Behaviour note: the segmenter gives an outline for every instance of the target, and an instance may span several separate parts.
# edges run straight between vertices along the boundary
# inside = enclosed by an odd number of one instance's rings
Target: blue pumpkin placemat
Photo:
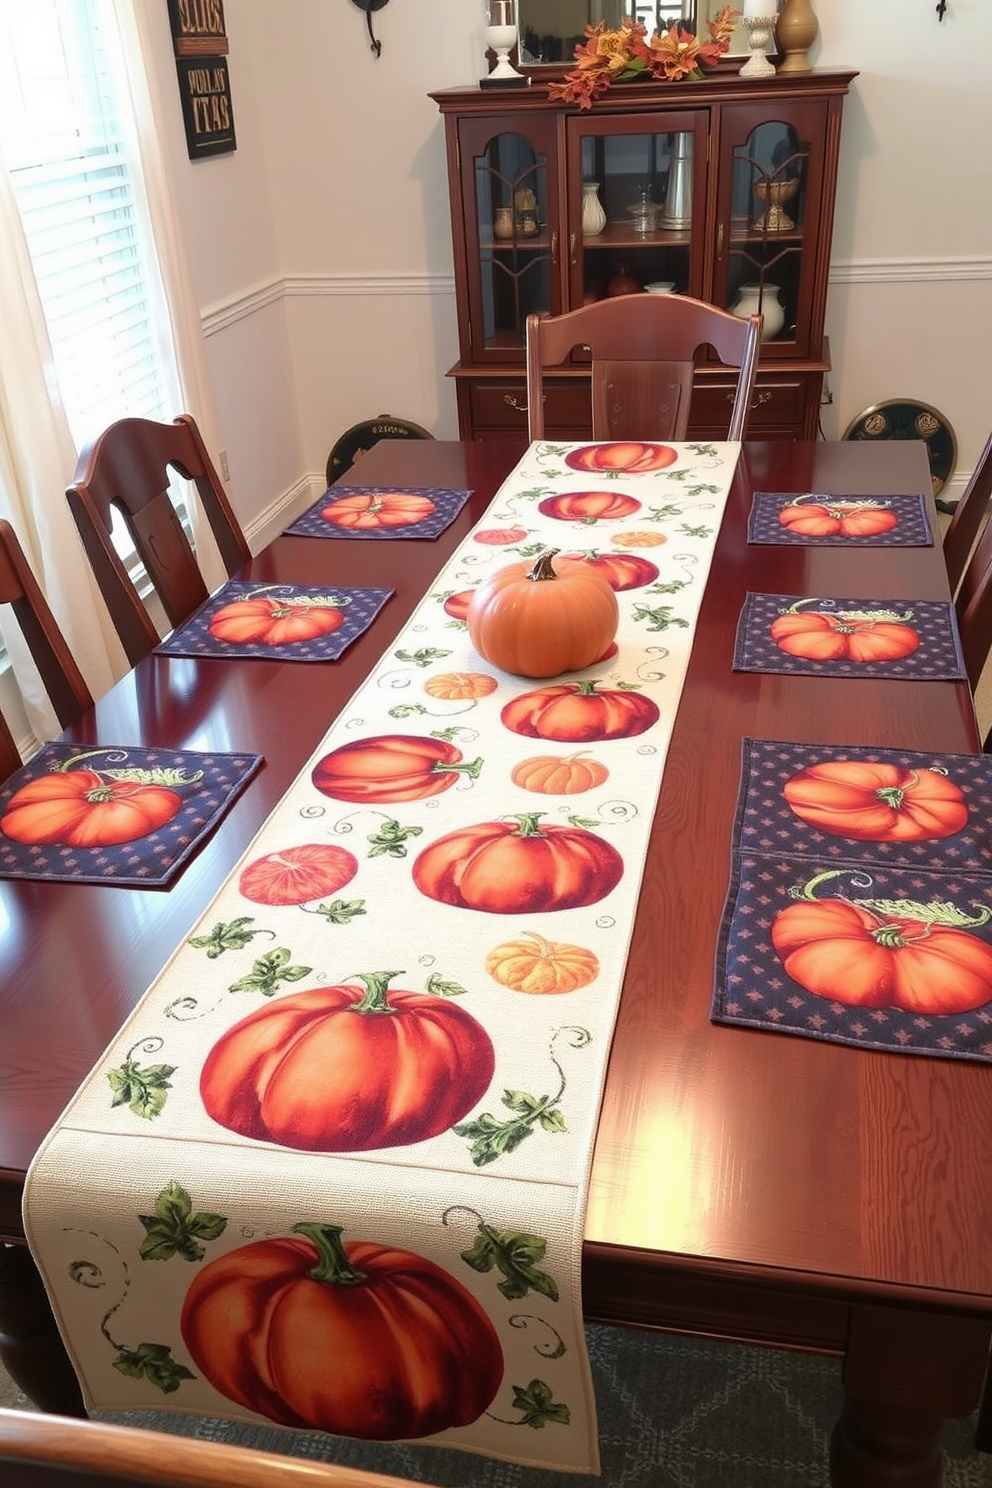
[[[170,884],[264,762],[262,755],[169,750],[163,748],[91,746],[69,743],[49,743],[3,784],[0,794],[0,877],[73,881],[124,886],[161,887]]]
[[[194,615],[155,648],[162,654],[197,657],[231,657],[299,661],[324,661],[337,659],[367,628],[394,591],[390,589],[357,589],[283,585],[261,585],[233,580],[224,585],[201,606]]]
[[[790,1033],[863,1048],[986,1062],[992,1061],[992,921],[989,877],[956,873],[837,865],[812,856],[803,860],[745,853],[736,855],[718,948],[712,1021]]]
[[[933,546],[934,537],[923,494],[896,494],[884,496],[833,495],[817,493],[787,493],[755,491],[748,526],[748,543],[769,545],[885,547],[902,546]]]
[[[471,492],[467,489],[402,486],[336,486],[326,492],[285,530],[287,535],[352,539],[434,539],[446,529],[462,509]]]
[[[953,680],[966,678],[952,604],[946,602],[799,596],[747,593],[736,635],[733,670],[804,675],[930,680]]]

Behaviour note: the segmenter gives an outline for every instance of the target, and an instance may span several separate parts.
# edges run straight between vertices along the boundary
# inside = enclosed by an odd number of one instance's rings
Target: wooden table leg
[[[44,1412],[78,1416],[86,1415],[78,1382],[61,1339],[40,1275],[26,1246],[0,1245],[0,1360],[13,1381]]]
[[[848,1398],[843,1412],[832,1434],[830,1448],[830,1481],[834,1488],[941,1488],[943,1477],[942,1441],[945,1417],[937,1415]]]

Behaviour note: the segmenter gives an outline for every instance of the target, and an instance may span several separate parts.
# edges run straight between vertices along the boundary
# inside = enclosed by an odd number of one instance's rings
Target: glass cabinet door
[[[778,116],[747,106],[722,110],[724,177],[721,182],[713,301],[740,315],[761,311],[764,317],[761,357],[806,356],[819,350],[810,346],[816,244],[820,241],[819,225],[825,109],[815,102],[784,107]]]
[[[571,307],[606,297],[638,291],[700,295],[702,288],[705,199],[707,110],[683,110],[614,118],[571,118],[567,121],[570,229],[566,245]]]
[[[548,119],[464,119],[459,132],[460,165],[466,235],[470,323],[473,329],[473,361],[522,361],[525,345],[525,321],[529,313],[558,313],[561,301],[558,277],[559,225],[556,216],[558,198],[554,126]]]

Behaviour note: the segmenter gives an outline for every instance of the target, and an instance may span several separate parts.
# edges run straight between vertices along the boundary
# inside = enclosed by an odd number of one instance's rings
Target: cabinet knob
[[[558,230],[554,229],[551,236],[551,257],[553,266],[557,266],[558,260]]]
[[[575,253],[576,243],[576,235],[574,232],[570,234],[570,264],[574,267],[576,263],[576,257]]]

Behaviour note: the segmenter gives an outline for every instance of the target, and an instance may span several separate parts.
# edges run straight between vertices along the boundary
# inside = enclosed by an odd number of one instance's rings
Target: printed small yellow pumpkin
[[[424,689],[430,696],[442,700],[473,700],[481,698],[495,691],[498,685],[496,679],[481,673],[471,672],[451,672],[436,675],[424,682]]]
[[[667,542],[667,537],[661,533],[645,531],[630,531],[613,535],[610,540],[614,545],[623,548],[631,548],[660,546]]]
[[[466,617],[471,641],[478,653],[493,665],[519,676],[546,678],[586,667],[604,656],[615,636],[619,615],[616,597],[608,582],[587,563],[562,560],[557,570],[553,562],[558,550],[550,549],[541,554],[532,567],[523,562],[506,565],[487,577],[474,591]]]
[[[510,773],[514,784],[531,791],[546,794],[579,794],[604,783],[609,775],[608,768],[595,759],[578,752],[568,756],[534,756],[517,763]]]
[[[591,950],[565,943],[551,942],[536,933],[526,932],[518,939],[500,944],[488,953],[485,964],[487,972],[500,984],[512,990],[539,995],[569,993],[589,984],[599,975],[599,960]]]

